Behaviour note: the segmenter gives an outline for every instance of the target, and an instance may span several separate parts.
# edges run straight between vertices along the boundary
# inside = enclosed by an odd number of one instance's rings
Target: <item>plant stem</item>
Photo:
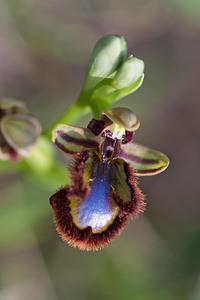
[[[76,101],[77,102],[74,102],[62,116],[52,125],[44,133],[45,136],[50,137],[52,133],[52,131],[56,124],[61,123],[65,123],[70,125],[74,124],[77,120],[81,118],[85,115],[90,112],[90,107],[81,105]]]
[[[90,110],[89,106],[83,106],[78,103],[79,102],[74,102],[69,108],[59,120],[59,123],[64,123],[71,124],[75,123],[78,119],[83,117],[85,115],[90,112]]]

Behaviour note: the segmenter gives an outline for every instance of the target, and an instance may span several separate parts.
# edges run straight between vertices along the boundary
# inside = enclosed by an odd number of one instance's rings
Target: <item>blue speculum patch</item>
[[[90,192],[86,199],[82,202],[78,208],[76,215],[76,220],[78,227],[83,228],[90,226],[92,229],[93,233],[97,233],[104,230],[112,223],[118,212],[118,207],[110,197],[110,190],[111,188],[109,183],[105,176],[101,176],[96,178],[92,183]]]

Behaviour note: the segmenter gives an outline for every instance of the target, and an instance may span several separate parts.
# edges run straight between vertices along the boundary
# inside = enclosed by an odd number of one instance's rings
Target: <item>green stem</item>
[[[85,115],[90,112],[90,110],[89,106],[83,106],[78,103],[78,102],[74,102],[69,108],[59,120],[59,123],[63,123],[72,124],[76,122],[79,119]]]
[[[71,125],[73,124],[79,119],[85,115],[90,112],[90,110],[89,106],[84,106],[80,105],[78,102],[74,102],[63,115],[45,132],[44,133],[45,136],[50,137],[53,129],[57,123],[65,123]]]

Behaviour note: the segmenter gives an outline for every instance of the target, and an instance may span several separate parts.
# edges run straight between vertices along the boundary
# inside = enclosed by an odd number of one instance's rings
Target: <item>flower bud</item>
[[[139,79],[143,74],[144,70],[144,62],[136,57],[130,56],[127,60],[122,63],[122,64],[119,68],[111,84],[116,89],[122,89],[128,87],[133,83]]]
[[[87,67],[86,74],[85,82],[84,86],[86,90],[92,88],[104,78],[105,78],[114,72],[121,64],[125,58],[127,51],[127,46],[123,36],[114,35],[110,34],[105,36],[99,40],[95,46],[92,56]]]
[[[41,132],[41,127],[37,119],[28,113],[25,104],[21,102],[10,99],[5,99],[0,101],[0,159],[3,160],[7,159],[18,160],[23,156],[28,156],[31,148],[36,142]]]

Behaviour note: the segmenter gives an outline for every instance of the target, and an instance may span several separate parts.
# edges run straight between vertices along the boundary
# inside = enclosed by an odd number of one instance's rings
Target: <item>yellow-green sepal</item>
[[[121,157],[126,161],[137,171],[136,175],[141,176],[147,176],[154,175],[158,174],[162,172],[167,168],[169,164],[169,160],[167,156],[164,154],[160,152],[141,145],[134,143],[127,143],[129,144],[122,145],[120,156]]]
[[[97,137],[94,136],[89,129],[85,128],[78,127],[72,126],[65,124],[58,124],[54,129],[52,133],[52,141],[58,149],[64,152],[64,153],[73,155],[81,151],[85,148],[94,148],[98,147],[98,144]]]

